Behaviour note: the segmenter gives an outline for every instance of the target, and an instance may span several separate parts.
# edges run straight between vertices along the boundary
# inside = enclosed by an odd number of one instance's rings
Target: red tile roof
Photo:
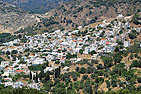
[[[76,40],[73,40],[73,42],[76,42]]]
[[[72,35],[72,37],[76,37],[76,35]]]
[[[106,42],[106,45],[109,45],[110,43],[111,42]]]
[[[64,60],[66,58],[63,58],[59,60]]]
[[[24,70],[16,70],[16,72],[24,72]]]
[[[103,37],[101,40],[105,40]]]
[[[11,69],[14,68],[10,66],[6,68],[3,70],[8,70],[10,67]]]

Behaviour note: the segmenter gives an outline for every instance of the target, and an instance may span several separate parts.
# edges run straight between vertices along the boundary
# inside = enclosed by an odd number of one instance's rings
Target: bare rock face
[[[32,25],[37,22],[36,17],[33,15],[29,14],[29,13],[24,11],[17,7],[13,5],[11,5],[7,3],[1,2],[0,0],[0,31],[5,31],[12,32],[16,31],[21,28],[22,28]]]

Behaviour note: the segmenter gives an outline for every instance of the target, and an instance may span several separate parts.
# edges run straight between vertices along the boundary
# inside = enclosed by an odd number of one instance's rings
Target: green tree
[[[91,55],[96,54],[96,51],[94,50],[88,53]]]
[[[107,57],[102,57],[102,60],[104,63],[105,68],[108,68],[112,66],[114,64],[112,63],[113,61],[112,57],[106,56]]]
[[[83,50],[81,48],[79,52],[81,54],[83,54]]]
[[[116,63],[120,63],[120,62],[122,59],[123,57],[119,54],[121,53],[116,53],[115,55],[114,53],[113,59],[115,63],[116,65]]]
[[[57,67],[55,70],[55,75],[54,73],[56,79],[57,78],[58,78],[60,74],[61,70],[60,65],[58,69]]]
[[[50,79],[50,74],[48,70],[45,74],[45,81],[51,80]]]
[[[79,72],[79,67],[76,67],[75,70],[77,72]]]
[[[10,53],[13,54],[17,54],[19,52],[16,50],[14,50]]]
[[[6,55],[10,55],[10,52],[8,51],[7,50]]]
[[[79,72],[80,73],[84,74],[85,72],[86,74],[86,69],[83,67],[82,67]]]
[[[29,76],[30,74],[29,78],[30,76],[30,79],[32,79],[32,75],[31,70]]]
[[[130,33],[129,36],[130,39],[135,39],[136,37],[137,36],[133,33]]]
[[[89,74],[93,72],[92,67],[88,67],[86,71],[87,71],[88,75]]]
[[[135,67],[140,67],[141,65],[138,60],[133,60],[131,66],[130,64],[130,68]]]
[[[82,79],[85,80],[88,78],[88,75],[83,75]]]
[[[103,83],[104,82],[104,78],[103,77],[99,77],[95,79],[96,84],[97,83],[101,83],[99,82]]]

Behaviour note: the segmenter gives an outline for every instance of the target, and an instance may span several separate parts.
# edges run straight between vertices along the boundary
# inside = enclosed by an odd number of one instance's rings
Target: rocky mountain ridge
[[[13,5],[6,3],[0,1],[0,31],[3,32],[12,32],[18,30],[18,29],[26,27],[34,24],[38,22],[38,20],[35,15],[29,14],[28,12],[24,11],[21,9]]]
[[[120,14],[123,14],[125,16],[129,16],[135,14],[135,13],[140,11],[141,7],[141,1],[139,0],[72,0],[71,2],[65,3],[61,5],[55,9],[54,9],[49,12],[49,15],[52,17],[54,17],[54,20],[60,24],[58,25],[62,25],[62,27],[69,28],[74,28],[78,26],[84,26],[88,25],[97,21],[100,21],[106,18],[110,18],[115,17]]]
[[[16,6],[1,2],[0,5],[0,31],[16,31],[22,28],[34,25],[33,27],[36,27],[46,29],[56,28],[69,29],[75,28],[79,26],[86,26],[90,24],[92,24],[99,21],[103,21],[105,19],[115,17],[120,14],[122,14],[125,16],[129,16],[135,14],[136,12],[140,12],[141,6],[141,1],[139,0],[96,0],[73,0],[70,2],[64,3],[62,4],[58,7],[50,11],[45,14],[31,14],[17,7]],[[26,0],[25,0],[23,1],[30,2]],[[36,25],[38,22],[38,26]]]
[[[30,12],[31,13],[45,13],[50,10],[57,7],[57,5],[58,7],[61,3],[66,2],[71,0],[0,0],[11,4],[12,4],[20,8]]]

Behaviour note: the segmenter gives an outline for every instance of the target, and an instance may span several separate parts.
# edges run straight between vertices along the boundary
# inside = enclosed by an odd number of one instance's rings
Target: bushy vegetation
[[[0,94],[48,94],[46,93],[35,89],[29,88],[24,87],[22,88],[15,88],[15,89],[11,87],[5,87],[2,85],[0,85]]]
[[[133,16],[132,21],[133,23],[137,25],[141,24],[141,22],[138,20],[141,20],[141,17],[139,13],[137,13]]]
[[[1,33],[0,36],[0,43],[9,42],[9,41],[13,41],[14,39],[21,38],[21,35],[17,35],[16,37],[16,35],[12,35],[9,33]]]
[[[45,27],[52,26],[50,25],[56,24],[60,24],[56,21],[55,21],[53,17],[49,18],[48,20],[48,18],[43,20],[43,23]]]
[[[45,69],[48,65],[48,61],[47,63],[36,65],[29,66],[29,69],[33,71],[41,70]]]
[[[43,82],[43,83],[47,83],[43,86],[47,87],[44,89],[54,94],[58,94],[58,92],[62,92],[64,94],[76,94],[80,92],[81,89],[85,94],[90,94],[97,93],[104,94],[104,92],[98,90],[101,85],[102,85],[105,81],[108,89],[108,92],[105,92],[105,94],[133,94],[140,93],[140,89],[141,90],[140,86],[136,87],[135,84],[140,83],[140,77],[134,73],[138,70],[134,69],[135,68],[140,68],[141,66],[138,59],[137,60],[133,60],[130,66],[128,66],[120,61],[122,60],[124,53],[130,54],[128,53],[137,53],[133,55],[133,57],[139,58],[138,53],[141,52],[139,48],[138,50],[139,44],[141,42],[135,42],[135,44],[129,48],[128,49],[125,53],[125,51],[120,51],[120,50],[111,54],[106,55],[101,57],[102,60],[104,64],[99,63],[99,61],[97,60],[89,60],[85,59],[77,62],[76,65],[81,65],[82,67],[80,67],[76,66],[75,71],[69,72],[63,73],[65,74],[60,74],[60,68],[56,69],[52,72],[48,72],[44,74],[42,71],[39,75],[45,75],[41,77]],[[69,60],[67,64],[61,64],[61,67],[70,66],[73,64]],[[114,87],[122,87],[123,89],[116,91],[111,91],[112,88],[116,88]],[[53,75],[55,79],[54,80],[55,82],[53,83],[51,79],[51,78]],[[88,68],[84,67],[82,66],[88,64]],[[118,78],[121,78],[125,80],[121,80]],[[105,80],[105,78],[108,78],[108,80]],[[81,74],[81,78],[80,80],[80,76]],[[128,56],[126,55],[125,55],[126,57]],[[36,76],[39,77],[41,76]]]
[[[118,3],[133,3],[133,4],[137,2],[139,0],[98,0],[94,1],[89,1],[90,3],[94,5],[94,7],[99,7],[103,5],[106,6],[111,6]]]

